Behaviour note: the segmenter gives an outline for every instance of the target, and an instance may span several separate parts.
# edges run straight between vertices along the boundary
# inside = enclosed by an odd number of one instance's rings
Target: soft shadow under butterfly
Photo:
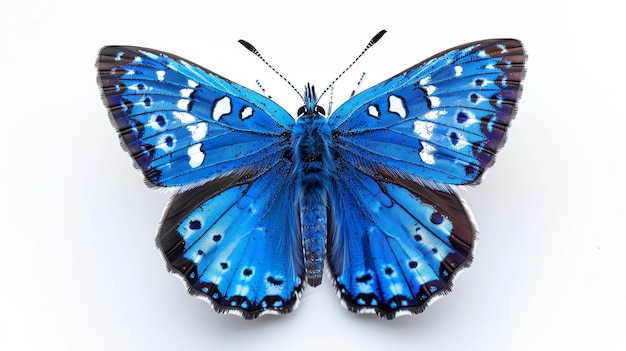
[[[449,292],[454,275],[470,264],[476,232],[469,209],[453,189],[455,185],[477,184],[504,142],[508,126],[514,117],[524,74],[525,53],[521,43],[513,38],[477,41],[446,50],[354,96],[327,118],[313,87],[306,85],[297,120],[268,98],[175,55],[151,49],[126,46],[104,46],[96,63],[103,99],[124,146],[151,185],[162,187],[181,187],[165,211],[156,241],[171,270],[183,276],[192,294],[205,297],[218,312],[232,313],[251,319],[266,314],[285,314],[296,308],[306,281],[312,287],[321,283],[325,261],[344,306],[356,313],[373,313],[391,319],[399,315],[420,313],[436,297]],[[371,40],[364,51],[381,38],[383,30]],[[239,41],[255,54],[260,55],[248,42]]]

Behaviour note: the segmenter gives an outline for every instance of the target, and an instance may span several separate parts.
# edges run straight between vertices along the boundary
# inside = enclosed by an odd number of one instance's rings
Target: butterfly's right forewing
[[[486,169],[494,162],[496,154],[505,141],[508,128],[515,115],[517,102],[520,98],[526,56],[521,43],[513,39],[492,39],[467,44],[442,52],[357,95],[338,108],[328,122],[335,128],[336,142],[340,153],[368,173],[376,173],[381,169],[416,180],[437,188],[439,184],[477,184]]]

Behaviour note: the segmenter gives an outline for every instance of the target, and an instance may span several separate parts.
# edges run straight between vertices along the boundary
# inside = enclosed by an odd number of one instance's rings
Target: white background
[[[626,343],[625,206],[625,140],[623,11],[610,1],[353,1],[145,1],[13,1],[0,4],[0,133],[2,141],[0,235],[0,350],[291,350],[303,347],[310,350],[491,350],[618,350]],[[363,70],[368,73],[364,85],[368,87],[442,50],[466,42],[494,37],[514,37],[524,41],[529,57],[523,97],[507,143],[483,184],[464,193],[482,231],[473,266],[458,278],[452,293],[436,302],[422,314],[389,321],[373,316],[357,316],[341,308],[328,278],[320,288],[306,290],[300,307],[291,315],[252,320],[216,314],[207,303],[189,296],[180,281],[170,274],[154,244],[156,230],[170,193],[145,188],[141,175],[121,148],[99,97],[94,62],[102,45],[125,44],[151,47],[178,54],[251,88],[258,78],[277,102],[294,112],[300,102],[297,95],[235,41],[242,38],[251,42],[300,89],[308,80],[324,88],[381,28],[390,32],[336,85],[335,106],[344,101]]]

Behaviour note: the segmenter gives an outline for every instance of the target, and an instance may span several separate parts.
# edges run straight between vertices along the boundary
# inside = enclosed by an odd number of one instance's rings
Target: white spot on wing
[[[231,101],[229,97],[228,96],[224,96],[224,97],[217,101],[215,104],[213,111],[213,118],[216,122],[218,120],[224,115],[230,114],[232,111]]]
[[[124,52],[118,52],[116,55],[114,60],[116,61],[120,61],[122,56],[124,55]]]
[[[414,130],[413,130],[417,135],[423,139],[430,140],[433,134],[434,127],[435,127],[434,123],[430,122],[422,121],[415,121],[414,124]]]
[[[174,111],[173,113],[174,117],[178,119],[183,123],[185,124],[194,122],[195,120],[195,116],[187,112]]]
[[[195,88],[200,84],[190,79],[188,80],[188,84],[191,88]]]
[[[181,97],[188,98],[190,97],[194,90],[195,89],[188,88],[184,88],[180,90],[180,93]]]
[[[159,137],[157,145],[155,147],[159,148],[165,152],[169,152],[169,151],[174,149],[176,145],[176,138],[171,135],[167,134],[165,135],[161,135],[161,137]]]
[[[133,61],[133,63],[138,64],[142,63],[142,58],[140,56],[136,56]]]
[[[370,116],[378,118],[380,116],[380,112],[377,106],[375,105],[370,105],[367,110],[367,112]]]
[[[434,155],[432,155],[436,152],[436,148],[430,144],[423,141],[420,142],[423,148],[420,152],[419,155],[421,159],[424,163],[432,165],[433,164],[435,164]]]
[[[425,118],[431,120],[435,120],[440,116],[446,115],[448,111],[444,110],[431,110],[424,115]]]
[[[176,104],[179,109],[184,110],[188,110],[188,106],[190,102],[190,100],[186,99],[180,99]]]
[[[397,113],[401,118],[405,118],[407,113],[405,108],[404,105],[404,101],[403,99],[399,97],[394,95],[390,95],[389,98],[389,112]]]
[[[241,111],[240,116],[240,117],[242,120],[247,118],[253,115],[253,109],[250,107],[246,107]]]
[[[440,98],[435,96],[428,96],[427,99],[428,99],[430,103],[430,107],[433,108],[439,107],[441,103]]]
[[[164,80],[165,72],[166,71],[160,70],[156,72],[157,76],[157,78],[159,81],[163,81]]]
[[[196,168],[201,165],[204,159],[205,155],[202,151],[201,149],[202,143],[197,143],[199,144],[195,144],[188,148],[187,153],[189,157],[189,166],[192,168]]]
[[[160,126],[158,122],[156,121],[158,116],[157,114],[152,114],[147,124],[149,127],[157,131],[161,131],[166,129],[167,124],[163,125],[165,126]],[[165,118],[164,115],[163,118]]]
[[[469,110],[462,109],[464,110],[459,110],[456,115],[457,116],[458,116],[458,113],[462,113],[466,115],[466,120],[463,122],[458,122],[458,117],[456,117],[455,118],[459,124],[463,125],[467,127],[468,127],[476,123],[480,123],[479,119],[477,119],[474,113]]]
[[[457,77],[461,75],[463,71],[463,67],[458,65],[454,67],[455,71],[455,77]]]
[[[193,140],[196,141],[202,140],[206,135],[208,130],[208,126],[206,123],[202,122],[195,125],[187,126],[187,128],[190,132]]]
[[[485,58],[490,57],[490,56],[486,54],[485,50],[480,50],[478,53],[478,57]]]
[[[152,101],[150,97],[148,96],[143,96],[142,98],[142,102],[145,108],[149,108],[151,104]]]
[[[428,77],[425,77],[421,79],[420,78],[419,84],[421,85],[425,85],[429,83],[431,79],[431,76],[426,76]]]
[[[504,54],[504,53],[508,53],[508,51],[505,45],[502,44],[498,44],[495,46],[501,49],[501,53]]]
[[[432,85],[429,85],[424,88],[426,91],[427,95],[431,95],[436,90],[436,86]]]

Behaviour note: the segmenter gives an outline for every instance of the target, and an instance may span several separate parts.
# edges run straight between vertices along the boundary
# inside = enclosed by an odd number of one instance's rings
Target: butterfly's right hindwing
[[[390,320],[400,315],[420,313],[437,297],[450,291],[454,276],[462,269],[471,263],[474,240],[476,235],[469,210],[455,193],[431,189],[411,180],[392,179],[390,175],[373,178],[345,160],[339,159],[337,164],[338,172],[336,187],[331,196],[331,208],[328,262],[330,270],[341,299],[349,310],[359,313],[375,313]]]
[[[196,183],[228,173],[242,167],[254,165],[256,171],[262,171],[279,159],[287,145],[289,131],[294,122],[292,117],[282,108],[267,98],[174,55],[144,48],[110,46],[102,48],[97,64],[99,81],[102,91],[104,103],[108,107],[112,121],[118,130],[122,142],[150,183],[160,186],[178,186]]]

